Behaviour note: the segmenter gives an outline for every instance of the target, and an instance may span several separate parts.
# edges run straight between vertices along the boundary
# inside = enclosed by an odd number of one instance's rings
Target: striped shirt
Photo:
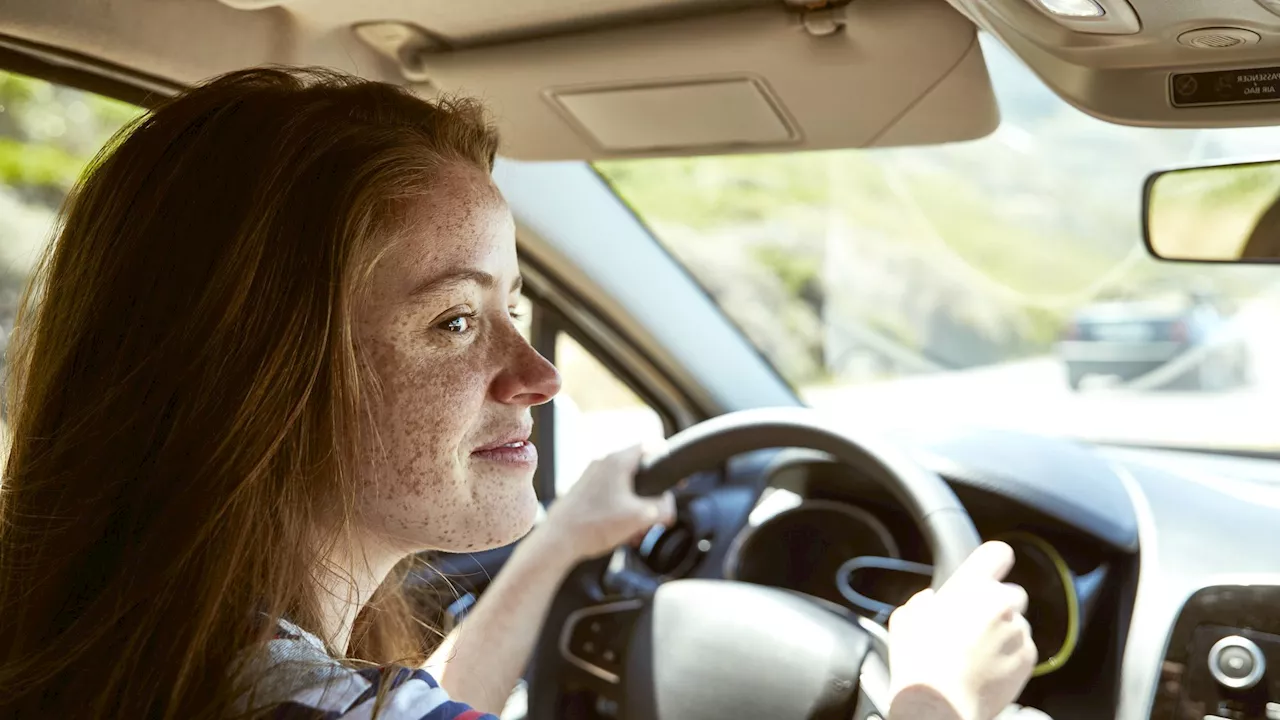
[[[358,670],[346,666],[331,658],[320,638],[282,619],[275,637],[267,644],[266,651],[245,669],[259,679],[251,695],[245,698],[246,705],[254,707],[275,706],[271,720],[371,720],[381,684],[389,678],[390,684],[378,709],[377,720],[498,720],[495,716],[479,712],[462,703],[452,701],[431,675],[423,670],[397,666],[378,667]]]

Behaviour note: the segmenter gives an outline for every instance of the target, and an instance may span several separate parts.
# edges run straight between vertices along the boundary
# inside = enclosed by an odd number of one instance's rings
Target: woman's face
[[[356,322],[383,391],[372,416],[382,447],[371,450],[360,509],[363,527],[407,552],[428,549],[467,551],[503,545],[526,533],[533,521],[538,504],[531,481],[538,457],[530,441],[531,407],[549,401],[561,387],[558,372],[525,341],[510,317],[521,290],[513,220],[504,200],[485,172],[460,163],[444,171],[430,193],[407,212],[401,237],[374,269],[372,294]]]

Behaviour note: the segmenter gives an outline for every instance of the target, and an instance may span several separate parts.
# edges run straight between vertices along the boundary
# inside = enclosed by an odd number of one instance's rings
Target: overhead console
[[[1166,127],[1230,127],[1280,124],[1280,0],[1214,0],[1210,2],[1169,2],[1165,0],[948,0],[981,27],[995,35],[1028,63],[1051,88],[1076,107],[1104,120],[1131,125]]]
[[[1203,589],[1193,595],[1184,606],[1171,634],[1151,715],[1152,720],[1252,720],[1256,718],[1280,720],[1280,615],[1275,611],[1280,605],[1280,586],[1217,586]]]

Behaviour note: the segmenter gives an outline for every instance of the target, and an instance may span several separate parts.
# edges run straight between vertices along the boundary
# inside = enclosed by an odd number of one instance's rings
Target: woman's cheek
[[[475,443],[488,439],[472,436],[478,430],[484,430],[482,421],[487,398],[489,373],[486,368],[485,349],[481,343],[473,343],[465,347],[422,352],[407,370],[401,398],[401,416],[405,426],[405,436],[417,444],[431,446],[448,455],[449,462],[465,461]]]

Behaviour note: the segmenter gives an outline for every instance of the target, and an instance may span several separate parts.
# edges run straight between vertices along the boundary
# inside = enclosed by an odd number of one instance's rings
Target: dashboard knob
[[[1219,684],[1232,690],[1246,690],[1255,686],[1263,677],[1266,667],[1266,660],[1261,650],[1253,641],[1241,636],[1228,636],[1220,640],[1212,646],[1208,655],[1208,665],[1210,673]]]

